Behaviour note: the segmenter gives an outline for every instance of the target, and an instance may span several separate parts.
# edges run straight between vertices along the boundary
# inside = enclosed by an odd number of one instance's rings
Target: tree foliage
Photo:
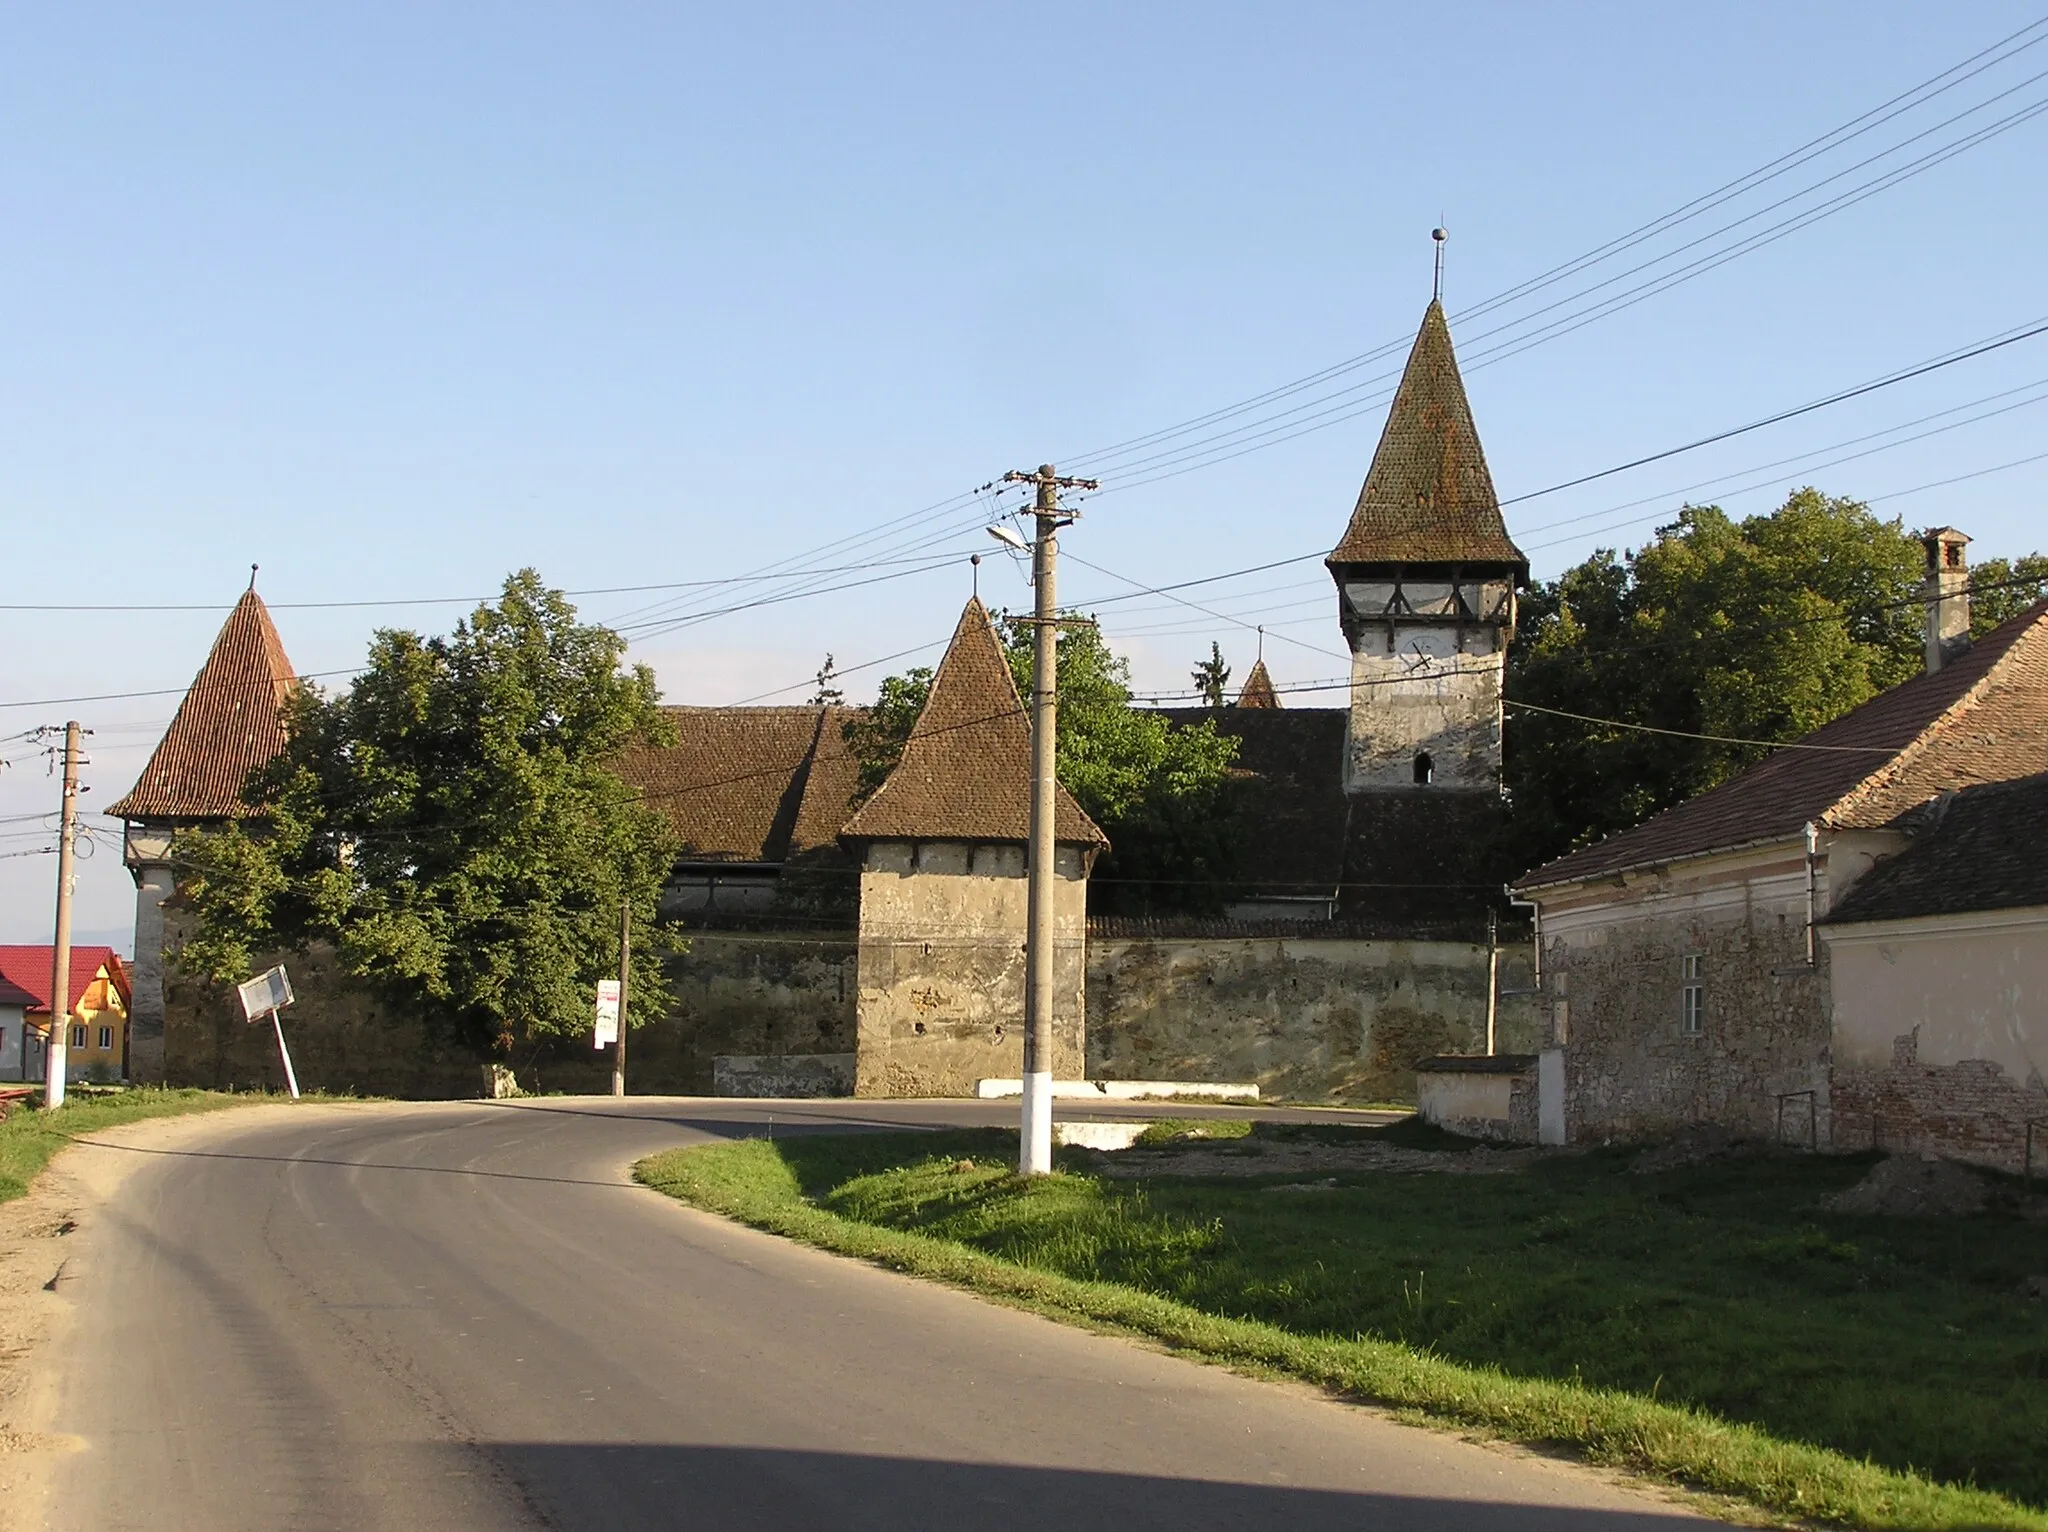
[[[1208,707],[1221,709],[1225,704],[1231,671],[1220,652],[1220,645],[1212,640],[1211,655],[1205,660],[1198,662],[1190,674],[1196,690]]]
[[[1234,869],[1231,850],[1232,776],[1237,743],[1208,723],[1176,728],[1159,712],[1132,707],[1128,663],[1109,649],[1092,622],[1063,627],[1059,653],[1058,779],[1112,840],[1112,851],[1099,862],[1091,882],[1091,908],[1132,913],[1219,907]],[[862,796],[879,787],[897,761],[930,689],[933,671],[923,668],[883,680],[876,705],[844,727],[847,744],[860,757]],[[1029,624],[998,621],[1005,649],[1020,696],[1030,695],[1032,656]]]
[[[1863,504],[1805,488],[1771,513],[1736,521],[1716,506],[1687,507],[1645,547],[1620,557],[1606,549],[1527,593],[1509,662],[1508,697],[1537,706],[1675,732],[1608,729],[1532,711],[1513,712],[1504,763],[1515,853],[1525,868],[1632,824],[1721,782],[1768,752],[1767,742],[1794,740],[1914,674],[1922,665],[1924,547],[1899,521],[1878,519]],[[2027,602],[1988,590],[1973,602],[1978,632]],[[1996,562],[1973,571],[1973,586],[2011,577],[2012,572]],[[2048,577],[2048,562],[2035,557],[2020,564]]]
[[[648,668],[622,669],[625,641],[605,628],[577,623],[574,608],[529,570],[510,577],[497,604],[481,606],[446,638],[385,629],[374,636],[366,668],[348,689],[332,694],[305,684],[287,704],[288,745],[278,758],[252,775],[244,796],[265,809],[259,822],[181,833],[173,843],[199,929],[182,953],[185,966],[226,981],[246,976],[259,952],[331,942],[347,970],[466,1042],[506,1052],[518,1041],[587,1031],[596,979],[615,973],[621,904],[630,906],[636,931],[656,932],[658,896],[677,847],[667,820],[624,788],[610,764],[629,742],[673,742]],[[637,967],[628,1000],[635,1024],[664,1013],[669,997],[657,963]]]

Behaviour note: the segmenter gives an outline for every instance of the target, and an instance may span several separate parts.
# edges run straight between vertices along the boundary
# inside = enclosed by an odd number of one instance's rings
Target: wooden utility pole
[[[630,900],[622,900],[619,948],[619,973],[618,1018],[611,1086],[611,1095],[622,1097],[626,1094],[626,1061],[628,1032],[627,1013],[630,960]]]
[[[63,751],[60,835],[54,939],[50,1037],[45,1052],[45,1103],[52,1108],[61,1106],[65,1100],[68,1038],[71,1019],[69,1002],[73,864],[81,730],[77,720],[66,723]]]
[[[1033,472],[1011,471],[1003,481],[1034,484],[1036,535],[1032,543],[1034,596],[1032,714],[1032,776],[1027,864],[1026,1016],[1020,1126],[1019,1173],[1027,1176],[1049,1174],[1051,1165],[1056,848],[1057,610],[1056,598],[1057,531],[1075,518],[1061,511],[1058,494],[1062,488],[1095,489],[1097,481],[1059,477],[1050,464]]]

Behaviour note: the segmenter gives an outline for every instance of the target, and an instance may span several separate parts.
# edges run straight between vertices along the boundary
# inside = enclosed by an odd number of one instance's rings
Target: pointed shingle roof
[[[286,743],[280,708],[297,682],[268,611],[252,587],[241,597],[219,633],[207,659],[135,787],[106,812],[130,820],[157,818],[227,818],[250,812],[241,792],[250,771],[272,760]]]
[[[1506,563],[1526,568],[1526,560],[1507,533],[1462,382],[1441,303],[1433,300],[1427,309],[1347,531],[1325,563]]]
[[[1248,675],[1236,703],[1238,708],[1278,709],[1281,705],[1268,671],[1260,658]]]
[[[839,833],[845,841],[906,840],[1028,841],[1031,776],[1031,728],[989,613],[976,598],[967,604],[896,768]],[[1056,787],[1056,838],[1060,843],[1105,848],[1108,839],[1062,787]]]
[[[1523,875],[1521,889],[1541,888],[1795,836],[1808,821],[1830,830],[1887,827],[1945,791],[2032,776],[2048,758],[2048,602],[2042,602],[1998,627],[1936,673],[1922,674],[1889,689],[1797,742],[1802,748],[1782,749],[1716,787],[1624,831]]]

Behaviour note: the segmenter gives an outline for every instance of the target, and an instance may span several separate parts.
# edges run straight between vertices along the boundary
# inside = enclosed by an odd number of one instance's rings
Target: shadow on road
[[[1073,1470],[742,1447],[534,1443],[504,1443],[485,1448],[563,1532],[651,1528],[736,1529],[791,1528],[900,1532],[906,1529],[1042,1532],[1125,1532],[1281,1528],[1295,1532],[1611,1532],[1663,1532],[1699,1522],[1678,1511],[1605,1511]]]

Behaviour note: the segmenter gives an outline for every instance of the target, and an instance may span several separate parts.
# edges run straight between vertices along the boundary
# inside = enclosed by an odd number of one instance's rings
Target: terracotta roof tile
[[[935,839],[1024,842],[1028,839],[1032,733],[990,616],[977,599],[966,606],[897,767],[840,832],[846,840]],[[1108,839],[1062,788],[1056,788],[1056,837],[1060,843],[1105,847]]]
[[[779,707],[671,707],[664,710],[677,728],[678,744],[664,748],[635,747],[624,753],[616,768],[620,777],[669,818],[682,840],[685,860],[781,863],[789,855],[811,763],[826,715],[844,711],[814,706]],[[828,743],[838,747],[836,729]]]
[[[1526,559],[1508,535],[1461,379],[1442,306],[1433,300],[1425,314],[1345,536],[1325,561],[1329,564],[1493,562],[1526,567]]]
[[[285,745],[281,706],[296,683],[289,660],[265,606],[252,588],[241,597],[218,635],[206,661],[134,788],[106,812],[130,820],[157,818],[229,818],[252,812],[241,796],[249,772],[271,760]]]
[[[1809,820],[1832,829],[1884,826],[1944,791],[2032,774],[2048,762],[2048,601],[2004,623],[1934,675],[1922,674],[1882,693],[1797,743],[1830,749],[1782,749],[1714,789],[1595,844],[1523,875],[1520,886],[1537,888],[1795,835]]]
[[[1940,799],[1930,824],[1906,850],[1878,864],[1858,880],[1825,920],[1828,925],[2048,905],[2048,772],[2016,781],[1977,786]]]
[[[1236,706],[1240,708],[1265,709],[1278,709],[1282,705],[1262,659],[1257,661],[1249,674],[1237,699]]]

